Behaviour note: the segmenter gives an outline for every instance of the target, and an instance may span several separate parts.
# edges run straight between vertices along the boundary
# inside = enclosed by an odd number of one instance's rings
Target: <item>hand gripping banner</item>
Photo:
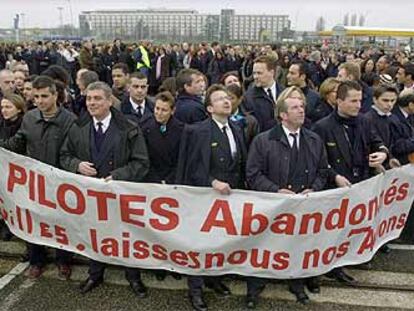
[[[385,173],[350,187],[301,195],[289,195],[235,190],[228,196],[220,195],[212,189],[206,188],[111,181],[107,182],[66,172],[25,157],[0,149],[0,199],[2,203],[1,213],[11,231],[20,238],[30,242],[67,250],[105,263],[148,269],[166,269],[192,275],[211,275],[236,274],[279,279],[298,278],[323,274],[338,266],[353,265],[369,261],[380,247],[388,241],[398,238],[406,222],[413,199],[414,165],[408,165]]]

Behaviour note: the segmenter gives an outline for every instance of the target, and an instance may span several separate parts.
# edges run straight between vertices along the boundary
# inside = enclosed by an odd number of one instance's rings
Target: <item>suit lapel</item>
[[[93,122],[92,120],[91,122],[89,122],[82,126],[81,131],[81,137],[85,138],[86,142],[85,141],[85,146],[89,146],[83,150],[86,154],[86,159],[88,159],[90,163],[91,161],[92,163],[91,148],[92,148],[91,139],[93,128]],[[92,121],[92,125],[91,124],[91,123]]]
[[[272,105],[272,108],[275,104],[274,102],[264,90],[263,88],[258,88],[258,92],[256,96],[260,98],[262,98],[266,99],[267,102]]]
[[[201,143],[201,156],[202,162],[205,168],[206,168],[206,172],[209,172],[210,167],[211,147],[211,134],[213,123],[212,125],[213,120],[210,121],[212,122],[206,122],[205,125],[200,132],[200,139],[199,143]]]

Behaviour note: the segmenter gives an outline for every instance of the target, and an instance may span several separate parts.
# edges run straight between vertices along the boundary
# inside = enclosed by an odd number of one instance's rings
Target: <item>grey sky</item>
[[[181,0],[150,0],[146,1],[136,0],[35,0],[0,0],[0,28],[12,27],[15,13],[25,13],[21,26],[34,27],[53,27],[59,25],[59,14],[58,7],[63,7],[64,23],[70,23],[70,3],[73,11],[74,20],[78,25],[78,15],[81,11],[101,9],[132,9],[143,8],[194,9],[202,13],[219,13],[220,9],[225,8],[235,9],[237,14],[288,14],[293,24],[294,29],[301,30],[311,30],[315,29],[316,19],[322,15],[326,20],[328,28],[343,21],[343,17],[347,12],[351,14],[356,13],[366,15],[366,26],[405,28],[414,28],[414,20],[411,15],[414,10],[414,1],[402,0],[385,1],[381,0],[304,0],[205,0],[201,1]]]

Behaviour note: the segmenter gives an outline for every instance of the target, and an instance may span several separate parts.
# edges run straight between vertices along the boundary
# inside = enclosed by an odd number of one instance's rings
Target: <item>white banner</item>
[[[287,195],[248,191],[234,191],[228,196],[223,196],[208,188],[122,182],[114,181],[107,183],[102,180],[80,176],[57,169],[28,158],[0,149],[0,199],[3,203],[2,214],[13,233],[19,237],[30,242],[60,248],[111,264],[153,269],[166,269],[183,273],[208,275],[237,274],[269,278],[285,279],[320,275],[338,266],[359,264],[370,260],[381,245],[399,236],[405,224],[413,200],[414,164],[392,170],[351,187],[301,195]]]

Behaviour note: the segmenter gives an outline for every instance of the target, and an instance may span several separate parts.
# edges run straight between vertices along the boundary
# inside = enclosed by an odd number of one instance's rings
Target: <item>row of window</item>
[[[136,21],[141,19],[144,20],[163,20],[178,21],[182,20],[189,21],[200,21],[205,20],[208,18],[204,16],[183,17],[161,16],[138,16],[124,17],[124,18],[117,16],[103,16],[101,17],[93,16],[88,18],[88,20],[95,21],[99,21],[99,20],[103,21],[107,20],[124,21]]]
[[[207,22],[187,22],[183,21],[177,22],[172,22],[164,20],[162,21],[148,21],[150,22],[143,21],[143,25],[154,25],[154,24],[166,27],[203,27]],[[282,29],[288,27],[285,25],[280,23],[278,24],[274,24],[254,23],[251,24],[246,23],[242,24],[229,24],[229,28],[239,29],[240,28],[244,28],[251,29],[249,28],[258,29],[264,28],[277,30],[278,29]],[[140,23],[136,21],[135,22],[125,21],[121,22],[113,21],[100,21],[91,23],[96,27],[103,27],[107,25],[134,27]]]
[[[142,15],[124,16],[102,15],[95,16],[84,16],[91,21],[103,21],[107,20],[124,21],[136,21],[140,19],[147,20],[166,20],[175,21],[184,20],[188,21],[199,20],[204,20],[208,19],[208,16],[190,16],[186,15],[182,16],[160,15]],[[272,22],[287,23],[288,19],[285,17],[267,17],[259,16],[255,17],[249,16],[241,16],[237,17],[233,17],[228,20],[231,22],[239,23],[254,22]],[[217,15],[211,17],[218,19]]]

